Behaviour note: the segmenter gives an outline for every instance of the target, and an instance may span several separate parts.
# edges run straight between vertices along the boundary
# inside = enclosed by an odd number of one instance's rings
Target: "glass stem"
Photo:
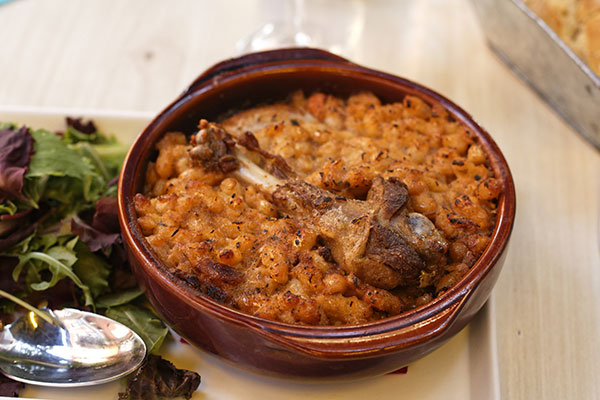
[[[304,0],[293,0],[292,23],[293,21],[294,30],[296,33],[302,31],[302,25],[304,17]]]

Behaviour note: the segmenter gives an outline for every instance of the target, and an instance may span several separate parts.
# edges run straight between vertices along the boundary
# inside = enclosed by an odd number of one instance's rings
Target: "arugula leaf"
[[[95,254],[81,241],[77,241],[74,250],[77,256],[77,260],[73,267],[73,271],[90,290],[93,297],[96,298],[110,291],[108,280],[112,267],[100,256]]]
[[[7,200],[2,204],[0,204],[0,214],[7,214],[12,216],[13,215],[17,212],[17,207],[12,201],[8,200]]]
[[[128,304],[112,308],[107,309],[106,316],[123,324],[134,330],[142,339],[145,343],[149,353],[156,353],[165,339],[168,335],[169,331],[162,321],[147,309],[132,304]]]
[[[66,143],[70,143],[72,144],[80,142],[94,142],[98,139],[98,135],[96,133],[96,129],[93,125],[93,131],[88,132],[84,132],[72,126],[68,126],[66,130],[62,134],[63,139]]]
[[[67,130],[62,134],[64,142],[74,144],[85,155],[90,158],[105,177],[118,174],[124,158],[129,148],[122,144],[113,136],[108,137],[97,130],[96,126],[91,120],[86,122],[79,118],[67,118]]]
[[[110,175],[114,176],[118,175],[122,164],[129,148],[118,142],[116,138],[112,137],[99,142],[101,143],[96,143],[91,146],[95,152],[102,161],[108,170]]]
[[[133,288],[117,292],[110,293],[106,295],[101,297],[97,300],[96,305],[99,308],[107,308],[116,307],[121,305],[126,304],[138,298],[143,295],[143,291],[138,287]]]
[[[85,305],[93,305],[93,298],[89,289],[73,271],[70,265],[65,264],[63,261],[74,263],[73,258],[77,258],[73,255],[71,256],[65,247],[55,246],[46,253],[38,252],[30,252],[24,255],[19,256],[19,263],[13,271],[13,278],[16,282],[24,266],[31,261],[42,261],[38,265],[43,266],[38,268],[36,272],[45,267],[51,272],[51,278],[49,281],[41,279],[40,281],[29,284],[30,288],[37,291],[42,291],[54,286],[58,281],[64,277],[69,277],[83,292],[85,301]],[[60,257],[56,259],[53,255]]]

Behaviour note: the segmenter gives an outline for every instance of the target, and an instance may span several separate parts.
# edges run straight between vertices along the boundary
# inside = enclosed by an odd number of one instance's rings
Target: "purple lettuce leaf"
[[[7,214],[0,215],[0,251],[6,250],[8,249],[33,233],[37,225],[32,220],[30,214],[32,210],[30,208],[11,215]]]
[[[102,249],[107,249],[119,239],[120,235],[119,233],[105,233],[86,223],[78,217],[71,218],[71,231],[78,236],[81,241],[87,245],[93,253]]]
[[[86,244],[92,252],[107,248],[116,243],[120,243],[120,227],[118,217],[117,199],[113,197],[104,197],[97,201],[95,212],[91,220],[91,224],[86,222],[77,216],[71,220],[71,231],[79,236],[80,240]]]
[[[102,197],[96,204],[96,211],[93,217],[92,226],[99,231],[106,233],[120,233],[120,226],[118,216],[118,210],[117,199],[114,197]]]
[[[28,169],[31,155],[33,151],[33,139],[28,128],[22,126],[19,130],[7,129],[0,130],[0,203],[8,199],[18,199],[27,200],[22,193],[23,183],[23,178]]]
[[[4,221],[0,221],[0,252],[9,249],[13,246],[29,236],[37,229],[37,223],[32,223],[30,219],[26,217],[18,219],[13,219]]]
[[[0,289],[5,291],[9,293],[15,293],[23,290],[24,284],[21,280],[16,282],[12,277],[12,272],[14,268],[18,263],[18,257],[0,256]]]
[[[170,362],[155,355],[149,355],[143,365],[136,373],[134,377],[129,379],[128,385],[126,391],[119,393],[119,400],[148,400],[170,398],[181,398],[190,399],[193,393],[195,392],[201,381],[200,375],[194,372],[186,370],[178,369]]]
[[[89,120],[86,122],[81,118],[66,117],[66,123],[68,127],[71,127],[82,133],[89,134],[97,133],[97,129],[93,121]]]
[[[0,375],[0,396],[11,397],[19,397],[19,391],[24,388],[24,383],[18,382],[11,379],[1,374]]]

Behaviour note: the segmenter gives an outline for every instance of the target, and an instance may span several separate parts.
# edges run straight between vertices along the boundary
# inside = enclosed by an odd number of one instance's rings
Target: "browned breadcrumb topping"
[[[524,0],[525,4],[535,13],[546,22],[551,29],[572,49],[581,60],[587,64],[596,75],[600,76],[600,1],[596,0]]]
[[[406,96],[402,102],[383,104],[371,93],[361,93],[344,99],[316,92],[308,97],[297,91],[287,102],[248,109],[227,119],[220,124],[235,138],[241,139],[247,131],[253,132],[261,150],[278,157],[292,169],[296,182],[335,196],[321,196],[320,202],[349,202],[349,214],[378,203],[373,194],[376,185],[394,184],[394,190],[406,190],[404,209],[406,215],[422,215],[431,221],[445,242],[438,255],[430,258],[415,279],[401,279],[381,284],[365,270],[345,268],[354,260],[342,260],[349,243],[362,241],[350,235],[341,246],[330,238],[337,233],[311,223],[316,213],[292,215],[281,209],[285,190],[272,195],[257,186],[241,182],[231,169],[204,168],[189,153],[201,151],[182,132],[169,132],[157,143],[158,157],[147,168],[145,193],[136,195],[135,204],[139,225],[148,242],[165,265],[190,286],[218,301],[252,315],[293,324],[326,325],[361,324],[398,314],[428,302],[454,284],[464,275],[486,248],[495,223],[496,201],[503,187],[488,165],[485,153],[467,127],[456,121],[439,105],[430,106],[417,97]],[[268,164],[260,154],[247,151],[248,157],[266,168]],[[367,232],[371,237],[366,249],[349,251],[368,251],[376,232]],[[390,264],[389,257],[373,252],[382,262]]]

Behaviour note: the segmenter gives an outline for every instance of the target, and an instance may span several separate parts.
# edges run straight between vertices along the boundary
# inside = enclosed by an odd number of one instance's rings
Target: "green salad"
[[[120,235],[116,197],[116,181],[127,147],[97,129],[93,122],[67,118],[64,132],[53,132],[42,129],[35,130],[10,123],[0,123],[0,297],[0,313],[3,323],[8,323],[23,310],[19,304],[56,309],[69,306],[103,314],[128,326],[137,332],[145,342],[151,355],[119,398],[125,399],[183,397],[189,398],[200,382],[199,374],[178,370],[155,355],[170,331],[156,315],[140,290],[127,262]],[[18,393],[19,385],[8,381],[0,384],[0,395],[12,395]],[[148,385],[155,388],[153,398],[148,390]],[[140,384],[146,385],[142,394]]]

